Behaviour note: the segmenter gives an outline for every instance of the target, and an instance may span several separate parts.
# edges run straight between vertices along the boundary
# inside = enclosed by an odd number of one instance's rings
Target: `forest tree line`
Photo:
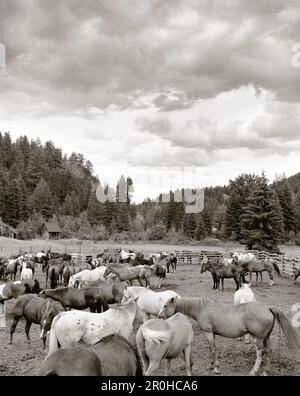
[[[131,191],[134,187],[134,181],[129,177],[121,176],[118,184],[115,188],[116,201],[100,203],[96,196],[96,189],[100,182],[94,174],[92,163],[79,153],[65,154],[50,141],[42,144],[39,139],[30,140],[25,136],[21,136],[13,143],[9,133],[0,134],[0,216],[4,222],[17,229],[19,238],[26,239],[40,237],[43,223],[51,219],[58,222],[62,230],[61,238],[72,238],[102,240],[162,240],[174,243],[190,240],[202,240],[209,237],[246,243],[249,248],[262,248],[272,250],[278,243],[290,241],[300,243],[300,174],[287,178],[282,175],[270,184],[265,175],[245,174],[240,175],[226,186],[209,187],[205,188],[205,203],[203,211],[198,214],[185,214],[184,190],[182,190],[183,202],[174,202],[174,192],[170,191],[170,202],[163,202],[162,194],[157,202],[146,202],[139,204],[131,203]],[[119,202],[120,188],[126,186],[127,202]]]

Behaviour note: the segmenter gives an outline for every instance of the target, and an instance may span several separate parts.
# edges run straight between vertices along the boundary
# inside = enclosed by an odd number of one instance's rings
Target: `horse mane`
[[[176,304],[176,311],[182,313],[187,316],[194,318],[196,318],[201,310],[202,310],[209,301],[209,300],[202,297],[185,297],[177,299]]]

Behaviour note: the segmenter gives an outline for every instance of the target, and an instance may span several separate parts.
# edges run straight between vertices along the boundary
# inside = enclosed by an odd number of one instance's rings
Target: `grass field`
[[[31,331],[32,342],[30,346],[25,342],[24,321],[20,322],[15,333],[13,345],[8,345],[11,316],[8,316],[6,329],[0,329],[0,375],[21,376],[36,375],[45,355],[42,349],[42,343],[39,337],[39,326],[33,325]],[[162,290],[171,289],[183,296],[203,296],[232,305],[235,287],[233,280],[225,280],[225,292],[217,292],[212,290],[212,281],[209,272],[201,275],[199,265],[179,265],[176,273],[169,274]],[[268,278],[265,274],[263,283],[252,287],[258,301],[270,306],[275,306],[280,309],[291,319],[292,315],[291,308],[293,304],[300,303],[300,281],[296,285],[289,277],[275,278],[275,283],[273,287],[268,285]],[[247,345],[243,342],[217,337],[217,344],[220,356],[220,366],[222,374],[228,376],[239,376],[247,374],[253,366],[255,359],[255,349],[253,344]],[[289,352],[285,344],[283,336],[276,324],[271,339],[273,350],[271,369],[271,375],[288,376],[300,375],[300,358],[299,351],[293,354]],[[200,376],[213,375],[207,369],[209,361],[209,350],[205,340],[198,330],[196,323],[192,321],[195,334],[195,339],[193,345],[194,375]],[[172,375],[185,376],[183,360],[179,358],[172,362]],[[164,362],[156,375],[167,375],[166,362]],[[37,276],[41,283],[44,288],[44,275],[38,267]],[[15,302],[12,300],[6,303],[8,313],[11,313]],[[135,330],[132,336],[133,343],[137,329],[141,325],[141,321],[135,321]]]

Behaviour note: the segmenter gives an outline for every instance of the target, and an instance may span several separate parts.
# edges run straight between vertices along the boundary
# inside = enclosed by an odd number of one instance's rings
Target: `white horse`
[[[181,313],[178,313],[173,316],[165,320],[155,319],[150,320],[143,324],[138,331],[136,337],[136,344],[144,366],[144,374],[147,376],[152,376],[159,367],[162,360],[167,358],[168,362],[168,370],[170,374],[171,359],[181,356],[183,351],[184,355],[185,364],[188,376],[191,376],[191,347],[194,336],[192,325],[187,317]]]
[[[31,268],[27,268],[27,262],[23,261],[22,264],[22,269],[20,277],[20,281],[31,279],[33,279],[33,272]]]
[[[237,305],[252,302],[257,302],[255,295],[250,287],[252,285],[243,283],[238,291],[235,292],[234,297],[234,305]],[[245,343],[248,344],[250,343],[250,335],[246,333],[245,339]],[[241,340],[241,338],[238,339]]]
[[[104,278],[104,274],[107,268],[104,266],[96,268],[93,270],[84,270],[70,277],[69,283],[68,286],[74,288],[76,284],[78,284],[81,282],[96,282],[100,280],[105,280]]]
[[[126,304],[122,305],[115,304],[110,306],[110,309],[103,313],[93,313],[75,310],[61,313],[53,320],[51,327],[50,333],[49,352],[47,357],[58,350],[58,342],[62,348],[72,348],[81,341],[90,345],[94,345],[106,336],[114,334],[122,336],[128,340],[133,330],[133,324],[136,314],[136,299],[130,299]]]
[[[256,256],[252,253],[240,253],[236,252],[232,254],[232,259],[236,260],[239,264],[243,264],[248,263],[252,261],[257,261],[257,260]]]
[[[121,248],[120,255],[122,260],[128,260],[130,257],[130,260],[135,260],[136,256],[136,253],[131,253],[127,252],[122,249]]]
[[[169,290],[161,292],[155,292],[147,288],[138,286],[133,286],[125,289],[123,293],[123,298],[122,303],[132,298],[138,298],[137,303],[138,312],[139,312],[144,323],[150,319],[150,314],[157,317],[164,305],[170,298],[175,297],[180,297],[176,292]]]

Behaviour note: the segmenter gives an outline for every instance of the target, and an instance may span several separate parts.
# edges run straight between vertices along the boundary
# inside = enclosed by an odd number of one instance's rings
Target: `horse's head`
[[[205,262],[207,263],[202,263],[200,271],[200,273],[204,273],[204,272],[208,271],[211,265],[209,261]]]
[[[114,274],[115,274],[111,266],[109,265],[106,269],[103,275],[104,280],[105,279],[109,276],[107,275]]]
[[[174,297],[173,297],[168,300],[167,301],[162,308],[159,313],[158,316],[159,319],[165,319],[174,315],[176,311],[176,305],[178,297],[176,296]]]

